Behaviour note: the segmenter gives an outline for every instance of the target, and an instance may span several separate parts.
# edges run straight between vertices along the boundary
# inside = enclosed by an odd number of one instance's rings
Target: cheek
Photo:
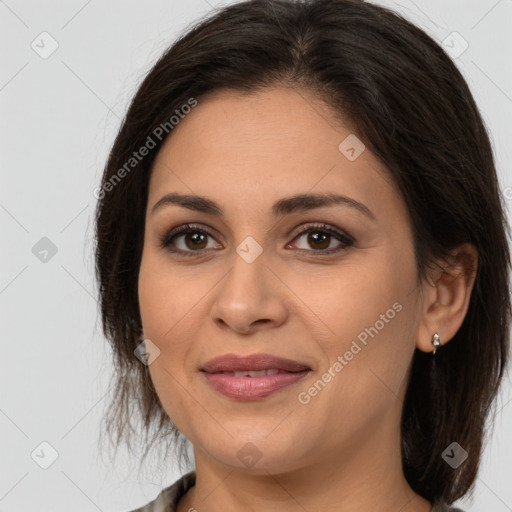
[[[188,307],[187,288],[177,284],[175,274],[171,273],[159,256],[145,250],[142,259],[139,273],[138,286],[138,297],[142,323],[146,337],[162,340],[167,337],[178,320],[186,314]]]
[[[391,389],[397,390],[414,349],[416,311],[414,290],[416,285],[414,259],[402,257],[399,261],[391,255],[381,255],[369,261],[341,269],[339,273],[331,273],[328,280],[330,290],[320,293],[319,287],[308,289],[308,306],[318,314],[316,323],[325,334],[314,339],[325,355],[322,361],[322,370],[326,370],[341,358],[336,374],[345,376],[336,381],[353,389],[354,396],[360,396],[366,380],[387,382]]]
[[[318,276],[316,287],[306,282],[300,291],[295,287],[297,295],[307,298],[306,303],[316,315],[317,322],[324,325],[326,332],[343,345],[376,323],[380,333],[391,330],[387,327],[400,315],[396,309],[403,309],[399,306],[392,307],[396,303],[402,303],[412,285],[407,276],[407,269],[403,268],[400,274],[389,260],[380,261],[375,258],[371,261],[342,267],[334,273],[331,268],[324,277]],[[322,282],[327,284],[321,287]]]
[[[187,355],[189,348],[187,342],[189,338],[185,335],[184,328],[191,323],[189,316],[192,312],[185,291],[176,281],[176,276],[167,271],[162,271],[166,267],[151,254],[144,254],[142,260],[139,274],[138,289],[139,304],[144,335],[154,343],[160,351],[158,356],[148,367],[150,376],[161,404],[171,420],[180,430],[187,429],[187,419],[190,415],[191,405],[186,403],[187,394],[184,390],[191,390],[190,379],[186,367]]]
[[[160,352],[159,357],[148,367],[159,394],[169,395],[171,390],[180,391],[180,384],[184,386],[188,373],[193,370],[186,365],[191,360],[187,357],[192,347],[190,341],[196,337],[196,332],[200,325],[199,316],[205,314],[200,299],[204,292],[200,293],[201,288],[194,285],[194,278],[183,274],[178,274],[162,259],[161,255],[148,252],[143,255],[139,272],[138,293],[140,311],[144,335],[156,345]]]

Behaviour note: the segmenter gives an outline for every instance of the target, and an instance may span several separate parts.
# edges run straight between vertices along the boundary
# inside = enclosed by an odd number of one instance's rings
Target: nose
[[[219,283],[212,307],[211,315],[214,322],[222,329],[230,329],[241,334],[248,334],[264,329],[276,328],[285,322],[288,315],[286,303],[286,293],[288,289],[285,285],[267,264],[263,253],[250,264],[235,253],[233,266]]]

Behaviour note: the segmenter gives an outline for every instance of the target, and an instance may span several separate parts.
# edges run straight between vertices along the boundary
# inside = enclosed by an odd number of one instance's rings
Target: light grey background
[[[108,151],[134,89],[162,51],[186,26],[218,5],[230,3],[201,0],[160,0],[151,2],[84,0],[60,1],[0,0],[0,31],[2,63],[0,68],[1,148],[0,220],[2,235],[0,298],[2,341],[0,416],[0,511],[126,511],[148,502],[180,475],[172,459],[168,467],[140,481],[121,456],[117,468],[102,461],[97,445],[98,431],[110,377],[110,353],[97,325],[98,320],[92,251],[94,195]],[[461,51],[465,40],[469,48],[454,59],[468,81],[492,135],[501,182],[509,209],[512,197],[511,150],[512,78],[511,66],[512,0],[493,0],[401,0],[397,2],[379,2],[397,9],[439,41],[445,40]],[[512,388],[509,375],[499,399],[497,422],[487,445],[473,501],[458,502],[464,510],[474,512],[512,512]],[[58,250],[53,256],[32,248],[46,236]],[[48,469],[42,469],[35,461],[50,460],[51,451],[42,442],[50,443],[59,456]],[[46,58],[39,56],[51,50],[51,44],[59,44],[55,52]],[[52,36],[39,36],[44,30]]]

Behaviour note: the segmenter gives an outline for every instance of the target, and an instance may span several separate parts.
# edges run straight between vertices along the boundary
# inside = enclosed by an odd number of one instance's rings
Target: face
[[[231,91],[220,91],[200,103],[175,127],[156,158],[150,181],[143,253],[139,277],[139,298],[144,336],[161,351],[148,368],[162,405],[178,429],[193,443],[197,460],[258,473],[286,471],[334,460],[364,446],[370,457],[396,446],[402,403],[421,313],[411,227],[405,206],[386,169],[346,124],[335,121],[329,109],[307,92],[286,88],[270,88],[249,96]],[[228,354],[242,356],[265,354],[298,362],[307,370],[262,377],[219,375],[213,377],[202,370],[210,360]],[[201,196],[214,204],[195,201],[182,204],[161,198],[169,194]],[[315,195],[319,201],[295,198],[302,195]],[[325,201],[328,194],[339,196],[337,201]],[[189,223],[188,231],[175,233]],[[270,370],[279,364],[267,361]],[[215,385],[227,385],[221,393]],[[263,393],[246,391],[255,388]]]

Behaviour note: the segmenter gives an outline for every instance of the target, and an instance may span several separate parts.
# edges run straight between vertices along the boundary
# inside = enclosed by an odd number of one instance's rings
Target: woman
[[[138,511],[305,510],[435,512],[459,510],[448,506],[474,489],[486,424],[508,360],[510,309],[508,277],[510,262],[506,222],[488,135],[467,84],[450,59],[428,35],[390,10],[358,0],[246,1],[226,7],[188,31],[155,64],[136,93],[112,149],[97,195],[96,265],[104,333],[114,347],[117,390],[107,427],[118,445],[133,429],[132,401],[141,413],[147,449],[162,434],[170,433],[181,450],[191,441],[196,467]]]

